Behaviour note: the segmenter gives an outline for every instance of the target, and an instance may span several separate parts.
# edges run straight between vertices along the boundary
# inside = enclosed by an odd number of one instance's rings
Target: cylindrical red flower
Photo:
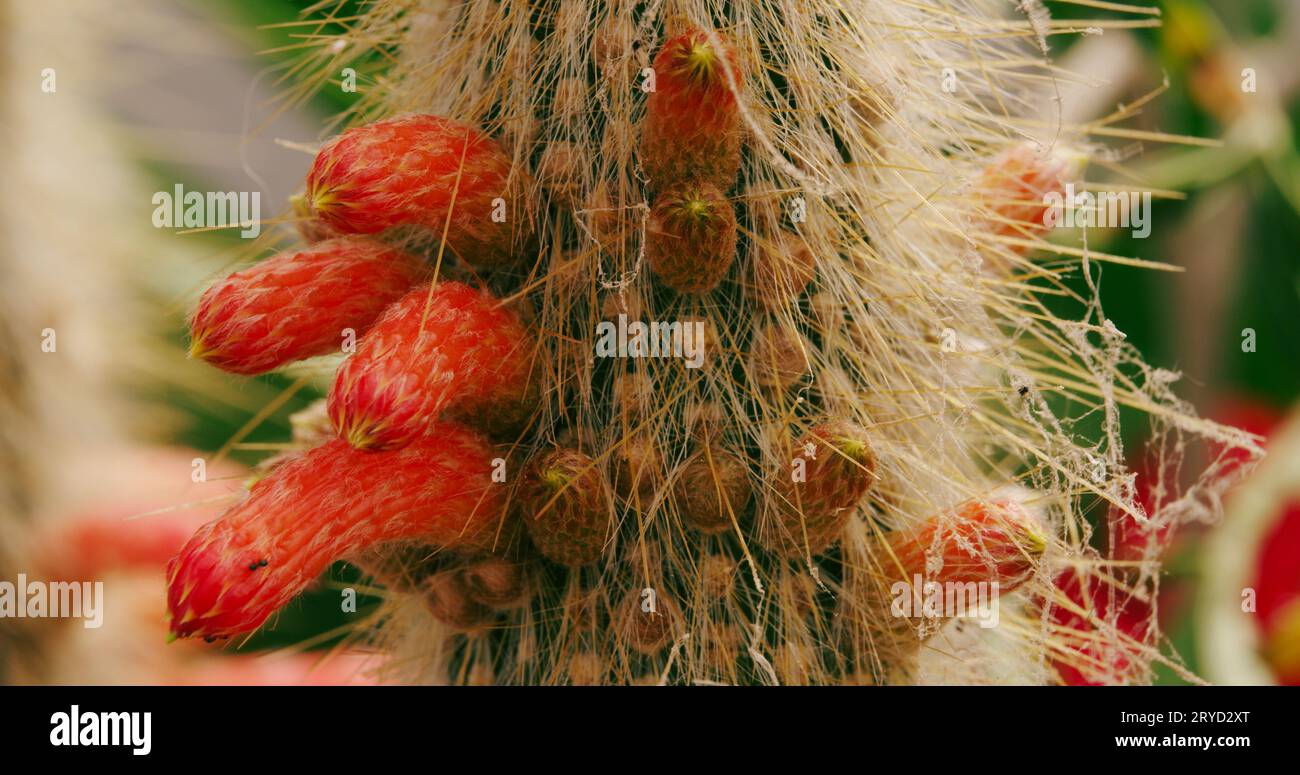
[[[743,77],[734,49],[722,33],[714,33],[722,49],[716,48],[704,30],[692,29],[666,41],[654,59],[655,88],[648,98],[640,151],[641,164],[655,189],[660,190],[692,180],[709,182],[726,192],[734,183],[740,166],[742,137],[741,118],[735,92],[723,68],[725,58],[736,91],[742,87]]]
[[[445,282],[432,289],[417,288],[388,309],[364,337],[356,353],[341,365],[329,396],[329,414],[339,435],[357,447],[380,449],[400,447],[420,436],[443,413],[495,434],[508,432],[525,420],[537,401],[537,375],[531,374],[535,341],[518,316],[490,295],[456,282]]]
[[[405,449],[378,453],[358,450],[336,439],[284,463],[254,485],[246,499],[195,533],[168,566],[168,602],[173,633],[180,636],[222,637],[254,630],[337,560],[392,542],[415,541],[451,550],[476,552],[490,549],[503,513],[502,485],[491,482],[492,445],[476,433],[456,424],[444,423]]]
[[[1031,579],[1049,542],[1040,521],[1018,503],[1006,498],[967,501],[956,508],[930,518],[914,528],[890,536],[888,555],[880,558],[888,574],[911,584],[918,575],[924,582],[953,583],[998,583],[1000,593],[1009,592]]]
[[[440,238],[446,228],[448,248],[472,265],[487,268],[511,264],[531,238],[531,215],[522,199],[528,188],[526,171],[514,169],[511,159],[495,141],[473,127],[435,115],[411,114],[352,128],[327,143],[319,152],[307,178],[307,205],[319,220],[342,233],[374,234],[396,226],[420,226]]]
[[[385,307],[403,295],[417,282],[424,266],[419,259],[379,243],[359,238],[341,238],[319,242],[301,251],[281,253],[215,283],[205,292],[191,320],[191,355],[208,361],[227,372],[250,375],[262,373],[303,358],[339,351],[345,342],[345,329],[360,333],[376,319]]]

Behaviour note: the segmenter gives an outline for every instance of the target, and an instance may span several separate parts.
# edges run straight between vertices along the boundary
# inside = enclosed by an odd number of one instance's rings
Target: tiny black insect
[[[1026,386],[1021,386],[1018,390],[1019,395],[1023,397],[1029,392],[1029,388]]]

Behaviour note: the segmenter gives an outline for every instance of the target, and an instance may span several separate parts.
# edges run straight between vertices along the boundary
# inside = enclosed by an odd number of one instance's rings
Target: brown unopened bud
[[[473,632],[481,631],[491,624],[495,614],[490,608],[472,599],[457,572],[443,572],[430,577],[422,584],[426,606],[437,620],[457,630]]]
[[[395,592],[413,592],[420,588],[427,579],[447,566],[452,561],[450,555],[439,552],[432,547],[418,544],[397,544],[379,547],[354,558],[350,562],[372,577],[374,581]]]
[[[629,240],[640,217],[639,213],[618,203],[610,194],[606,183],[602,182],[585,199],[581,210],[578,214],[583,232],[582,245],[587,246],[593,241],[607,254],[616,257],[631,255]]]
[[[702,556],[699,562],[700,584],[700,591],[706,601],[710,603],[721,603],[730,597],[734,588],[737,569],[737,565],[735,561],[725,555],[709,553]]]
[[[801,334],[785,326],[767,323],[756,332],[751,347],[749,366],[750,377],[755,383],[764,388],[782,390],[790,387],[808,372],[809,368],[811,347]]]
[[[682,336],[682,356],[686,361],[687,368],[698,368],[714,362],[718,359],[722,342],[719,336],[717,326],[712,317],[687,315],[681,318]]]
[[[821,330],[832,334],[838,331],[843,322],[843,307],[834,294],[827,291],[822,291],[811,297],[810,304],[814,318]]]
[[[492,686],[495,682],[495,675],[491,666],[481,662],[477,662],[470,668],[466,683],[470,686]]]
[[[701,635],[698,645],[706,664],[722,666],[734,666],[741,652],[746,648],[747,642],[744,631],[737,625],[728,623],[722,624],[716,623]],[[723,678],[725,679],[727,667],[723,667]]]
[[[877,684],[874,677],[870,672],[858,670],[845,674],[839,684],[846,686],[873,686]]]
[[[895,117],[904,101],[904,92],[891,78],[879,77],[862,84],[849,99],[849,105],[864,136],[872,146],[878,145],[883,131]]]
[[[776,471],[771,486],[772,491],[769,512],[774,519],[766,527],[762,541],[772,550],[790,557],[803,557],[806,550],[811,556],[823,552],[836,542],[848,520],[875,481],[876,462],[865,429],[848,420],[831,420],[812,429],[793,447],[794,458]]]
[[[744,286],[745,295],[760,307],[768,311],[783,309],[795,303],[816,275],[816,259],[802,236],[791,232],[780,232],[771,240],[760,243],[752,255]]]
[[[615,16],[606,21],[596,33],[593,39],[592,56],[595,63],[614,84],[621,83],[640,69],[634,45],[637,30],[631,19],[625,16]]]
[[[848,371],[837,365],[832,365],[822,368],[817,376],[816,383],[817,391],[823,396],[825,407],[854,406],[858,403],[861,392],[860,388]]]
[[[584,159],[582,153],[575,144],[566,142],[552,142],[545,147],[538,161],[535,178],[550,191],[557,202],[565,206],[573,206],[576,201],[576,196],[582,184]]]
[[[763,426],[761,438],[767,452],[785,465],[793,455],[794,445],[794,439],[788,425],[783,422],[773,422]]]
[[[551,294],[559,298],[583,296],[592,283],[593,261],[579,250],[574,252],[558,254],[552,258],[545,281],[550,285]]]
[[[621,620],[624,639],[633,650],[646,655],[654,655],[670,644],[677,635],[681,625],[681,615],[675,603],[667,595],[648,588],[631,592],[622,604]]]
[[[614,451],[614,487],[620,496],[642,508],[649,506],[663,482],[663,459],[658,442],[650,434],[642,432],[633,434],[624,439]]]
[[[645,243],[645,255],[651,269],[662,283],[682,294],[704,294],[714,289],[726,274],[734,260],[736,249],[737,225],[732,205],[716,185],[690,182],[670,188],[656,197],[647,224]]]
[[[469,595],[474,601],[498,610],[518,607],[527,601],[527,576],[525,566],[517,561],[502,557],[490,557],[472,563],[461,570],[462,582]]]
[[[601,301],[601,309],[602,319],[609,321],[615,321],[621,315],[625,316],[629,322],[641,320],[643,313],[643,307],[640,297],[632,291],[623,291],[612,290],[605,293]]]
[[[586,452],[591,432],[584,432],[580,425],[568,425],[554,432],[554,446]]]
[[[627,558],[635,579],[642,582],[662,576],[664,562],[659,543],[651,541],[639,541],[630,545]]]
[[[569,682],[575,686],[592,686],[601,685],[607,678],[609,672],[608,667],[595,653],[588,651],[578,651],[570,658],[567,671]]]
[[[788,611],[793,612],[794,616],[801,620],[806,620],[816,612],[818,608],[817,600],[818,588],[813,578],[807,572],[797,574],[786,574],[781,581],[781,599]]]
[[[552,116],[569,119],[581,117],[587,113],[587,107],[588,85],[585,79],[573,77],[566,77],[559,80],[556,85],[554,94]]]
[[[622,372],[615,377],[613,391],[615,414],[622,423],[622,427],[628,431],[633,431],[643,428],[653,414],[660,399],[656,392],[654,380],[648,372]]]
[[[507,119],[503,123],[500,139],[500,143],[504,151],[512,156],[517,153],[527,154],[533,146],[539,130],[540,123],[532,111],[520,111],[518,114]]]
[[[525,469],[516,496],[518,513],[538,550],[549,559],[570,567],[578,567],[589,564],[600,558],[611,529],[610,519],[612,502],[601,467],[591,457],[575,450],[557,449],[537,455]]]
[[[604,608],[600,604],[602,598],[600,592],[594,589],[586,589],[573,584],[565,593],[563,605],[563,617],[570,631],[590,631],[597,622],[599,609]]]
[[[742,459],[717,445],[704,447],[689,458],[680,471],[674,485],[674,499],[680,516],[689,527],[707,534],[722,533],[731,529],[734,520],[738,523],[748,508],[752,495],[748,467]]]
[[[791,195],[788,191],[766,181],[756,181],[746,186],[742,198],[752,222],[761,233],[771,233],[779,230],[783,217],[783,202]]]
[[[780,645],[776,650],[772,662],[778,676],[784,683],[793,685],[809,684],[809,679],[820,667],[815,650],[805,645],[791,642],[787,642]]]
[[[693,440],[701,444],[708,444],[719,440],[726,427],[728,420],[728,415],[725,407],[718,401],[699,401],[689,405],[685,412],[685,426],[689,431]]]

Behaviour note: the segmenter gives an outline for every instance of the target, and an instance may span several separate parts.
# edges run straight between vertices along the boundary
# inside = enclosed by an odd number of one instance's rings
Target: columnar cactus
[[[350,129],[323,146],[294,208],[311,233],[397,244],[426,258],[429,279],[377,316],[335,381],[329,408],[339,437],[272,469],[240,506],[195,537],[171,571],[175,632],[226,636],[257,625],[329,559],[355,559],[391,588],[390,610],[377,637],[409,680],[520,683],[877,683],[931,680],[1052,682],[1073,641],[1053,634],[1056,571],[1124,573],[1091,546],[1086,508],[1107,507],[1120,519],[1165,523],[1214,498],[1216,483],[1197,480],[1192,496],[1144,511],[1124,466],[1117,425],[1120,405],[1147,411],[1178,454],[1185,434],[1230,435],[1190,416],[1169,390],[1172,375],[1146,366],[1089,295],[1073,321],[1047,308],[1044,297],[1081,293],[1065,281],[1111,257],[1049,243],[1045,204],[1097,149],[1086,134],[1029,112],[1053,70],[1028,66],[1048,30],[1036,5],[959,0],[940,7],[875,0],[774,3],[379,0],[318,57],[322,84],[352,58],[383,46],[386,72],[363,88]],[[921,597],[931,583],[990,588],[998,627],[962,627],[954,610],[899,613],[897,602]],[[1139,681],[1160,643],[1151,626],[1127,646]],[[287,307],[262,311],[267,351],[280,351]],[[1087,411],[1104,420],[1100,443],[1076,435],[1069,419]],[[1078,615],[1104,635],[1109,607]],[[1150,591],[1157,577],[1149,563],[1129,581]]]

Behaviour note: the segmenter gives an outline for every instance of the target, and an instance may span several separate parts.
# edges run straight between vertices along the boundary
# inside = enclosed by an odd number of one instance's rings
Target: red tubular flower
[[[250,375],[262,373],[301,359],[340,350],[346,328],[360,333],[377,318],[384,308],[407,292],[418,280],[424,266],[420,260],[379,243],[356,238],[340,238],[317,243],[301,251],[280,254],[216,282],[205,292],[191,321],[191,355],[208,361],[227,372]]]
[[[911,583],[917,575],[927,582],[951,583],[998,583],[1000,592],[1005,593],[1017,588],[1032,577],[1047,546],[1047,539],[1038,520],[1018,503],[1009,499],[996,499],[989,501],[971,500],[951,511],[932,517],[914,529],[890,536],[888,556],[882,559],[888,574]]]
[[[654,59],[655,89],[648,98],[641,145],[641,163],[655,189],[660,190],[691,180],[707,181],[725,192],[734,184],[741,161],[741,119],[737,102],[722,65],[724,57],[738,90],[743,82],[735,52],[724,35],[716,34],[723,48],[718,51],[703,31],[694,29],[667,40]]]
[[[420,436],[443,412],[494,434],[507,433],[525,419],[537,401],[536,377],[530,373],[535,341],[516,315],[487,294],[455,282],[444,282],[432,290],[417,288],[388,309],[366,335],[355,354],[341,365],[329,396],[328,412],[340,436],[360,448],[385,449],[400,447]]]
[[[504,502],[490,478],[493,449],[481,436],[456,424],[442,423],[417,442],[399,451],[377,453],[360,451],[336,439],[282,464],[254,486],[245,500],[199,530],[168,565],[168,598],[172,632],[179,636],[223,637],[254,630],[335,561],[390,542],[418,541],[445,549],[470,552],[490,549]]]
[[[514,169],[510,158],[495,141],[472,127],[435,115],[411,114],[352,128],[327,143],[319,152],[307,179],[307,206],[326,225],[345,234],[374,234],[395,226],[421,226],[440,238],[446,227],[448,248],[472,265],[487,268],[511,264],[532,235],[527,209],[514,195],[527,189],[526,172]]]

